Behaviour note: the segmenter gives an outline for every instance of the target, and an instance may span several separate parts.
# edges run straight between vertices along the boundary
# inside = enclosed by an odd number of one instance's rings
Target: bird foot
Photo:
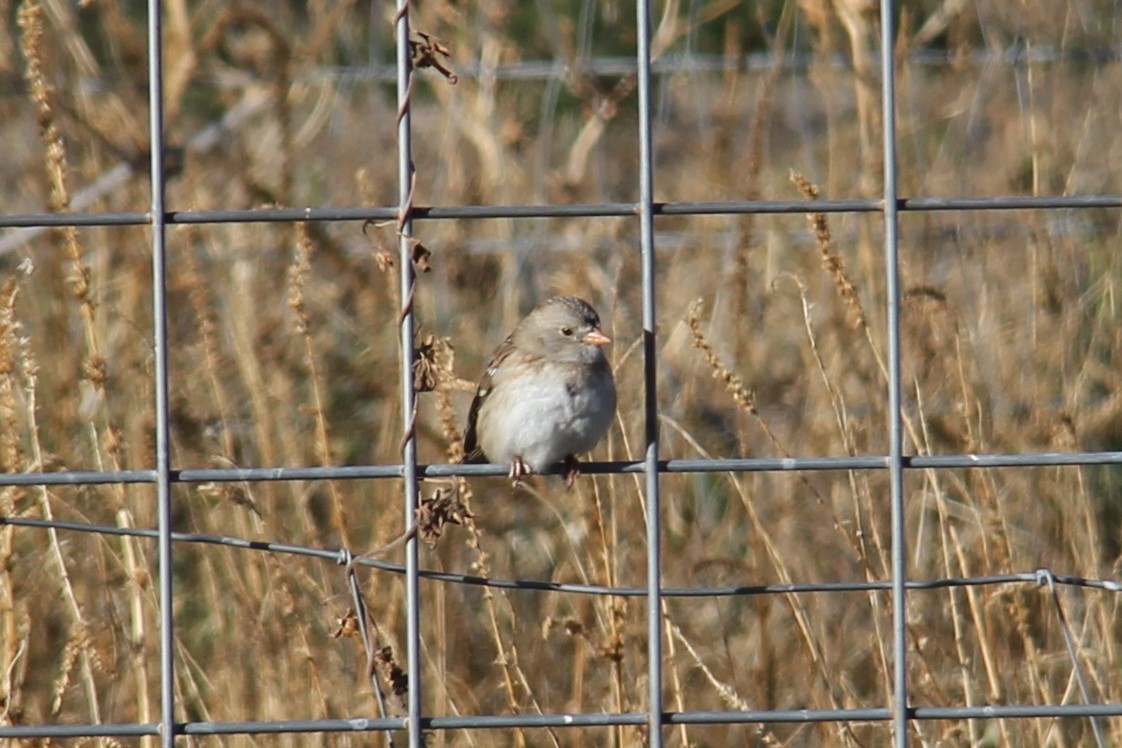
[[[580,461],[573,455],[568,455],[562,462],[563,474],[567,488],[571,489],[580,473]]]
[[[512,488],[517,488],[521,486],[522,478],[532,473],[531,469],[523,460],[521,456],[515,455],[512,461],[510,470],[508,476],[512,483]]]

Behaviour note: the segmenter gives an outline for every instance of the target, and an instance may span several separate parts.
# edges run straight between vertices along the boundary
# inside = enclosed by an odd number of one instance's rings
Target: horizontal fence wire
[[[1122,45],[1062,49],[1046,45],[1024,46],[1015,42],[1005,48],[972,49],[966,52],[924,48],[908,50],[906,57],[907,64],[930,68],[1008,66],[1027,66],[1069,63],[1104,65],[1122,60]],[[457,66],[456,74],[459,79],[476,79],[484,77],[500,81],[560,81],[576,72],[585,75],[612,77],[634,74],[638,66],[633,58],[591,57],[573,62],[552,60],[525,60],[486,66],[470,62]],[[749,52],[742,55],[711,55],[696,53],[665,53],[650,65],[653,76],[678,76],[684,73],[701,74],[733,72],[769,72],[775,67],[775,56],[770,53]],[[345,86],[366,83],[382,84],[396,82],[397,65],[354,65],[344,67],[321,67],[296,75],[295,82],[306,83],[328,82]],[[852,71],[852,60],[846,56],[792,51],[783,57],[784,70],[799,72],[823,68]],[[244,89],[249,81],[239,77],[200,75],[200,82],[218,88],[237,90]],[[105,86],[97,77],[84,80],[84,85],[94,89]],[[0,89],[0,96],[10,92]]]
[[[885,722],[892,718],[891,709],[871,707],[844,709],[785,709],[750,711],[663,711],[660,716],[663,725],[807,724],[825,722]],[[420,727],[425,730],[486,730],[518,728],[582,728],[645,725],[648,717],[646,712],[598,713],[455,716],[422,717]],[[197,736],[392,731],[408,728],[406,718],[356,718],[347,719],[205,722],[175,723],[175,734]],[[1044,718],[1089,718],[1122,716],[1122,704],[1066,704],[1062,705],[1004,705],[948,707],[908,707],[908,720],[938,720]],[[0,736],[16,739],[96,737],[135,737],[161,734],[159,724],[124,723],[120,724],[6,727]]]
[[[659,715],[663,726],[686,725],[808,724],[826,722],[886,722],[893,717],[889,708],[870,707],[845,709],[784,709],[749,711],[664,711]],[[580,728],[646,725],[647,712],[619,713],[528,714],[520,715],[438,716],[422,717],[419,727],[424,730],[466,730]],[[377,718],[334,719],[175,723],[175,734],[197,736],[392,731],[407,729],[409,720],[401,717]],[[1122,704],[1063,704],[1059,705],[1008,705],[941,707],[908,707],[908,720],[1018,719],[1122,717]],[[135,737],[161,734],[159,724],[125,723],[121,724],[6,727],[0,736],[15,739],[97,737]]]
[[[658,460],[657,472],[675,474],[883,470],[889,467],[890,457],[869,455],[849,457],[728,458]],[[352,480],[402,478],[405,472],[405,465],[379,464],[327,467],[263,467],[172,469],[168,478],[175,483],[292,481],[297,480]],[[1107,465],[1122,465],[1122,451],[1048,453],[934,455],[902,457],[904,469],[965,469]],[[159,477],[155,470],[0,473],[0,486],[73,485],[154,483]],[[419,478],[506,476],[510,466],[496,464],[420,463],[417,467]],[[646,463],[637,461],[590,461],[580,465],[583,474],[637,474],[646,472]],[[562,475],[560,468],[548,468],[541,471],[541,475]]]
[[[423,731],[649,726],[651,744],[661,745],[660,728],[674,725],[857,722],[1026,718],[1093,718],[1122,716],[1122,704],[1005,704],[939,707],[908,704],[906,684],[897,681],[897,703],[892,707],[702,711],[666,711],[653,684],[648,710],[618,713],[427,716],[421,712],[422,679],[417,638],[417,581],[527,592],[646,598],[651,604],[648,634],[653,653],[647,675],[655,685],[661,681],[661,658],[657,656],[662,600],[846,593],[903,590],[913,593],[942,589],[1008,585],[1083,589],[1122,593],[1122,582],[1058,574],[1048,569],[962,578],[909,579],[898,569],[891,579],[746,585],[672,587],[659,584],[657,477],[662,474],[839,471],[958,470],[1122,464],[1120,451],[1009,454],[885,455],[769,458],[663,459],[657,453],[657,427],[649,421],[646,460],[582,463],[586,474],[645,474],[651,503],[649,527],[653,569],[648,586],[611,586],[548,580],[492,578],[418,567],[415,538],[410,562],[398,564],[352,553],[348,548],[316,548],[270,541],[174,531],[170,527],[170,512],[162,511],[160,528],[121,527],[73,520],[0,516],[0,525],[233,548],[246,551],[304,556],[347,567],[354,565],[407,578],[410,651],[409,716],[401,717],[267,721],[173,722],[171,622],[161,635],[162,723],[0,726],[0,738],[11,740],[159,736],[170,746],[177,735],[203,736],[408,731],[410,745],[422,745]],[[970,197],[894,196],[890,190],[884,199],[659,202],[649,199],[653,168],[648,152],[643,161],[646,198],[637,202],[531,205],[416,205],[411,203],[407,107],[399,113],[402,141],[401,205],[374,207],[317,207],[234,210],[176,210],[163,207],[161,67],[151,60],[153,110],[152,210],[144,212],[18,213],[0,215],[0,227],[18,230],[58,227],[154,226],[155,304],[158,315],[164,313],[162,233],[165,226],[210,224],[373,221],[455,220],[634,217],[649,223],[654,217],[831,213],[897,214],[910,212],[1116,209],[1122,207],[1122,194]],[[161,464],[152,469],[0,474],[0,486],[72,486],[110,484],[153,484],[162,490],[153,501],[171,502],[166,490],[173,484],[244,482],[406,479],[414,488],[420,479],[507,475],[508,465],[418,464],[415,451],[407,451],[401,464],[312,467],[177,468]],[[769,69],[772,57],[742,61],[668,56],[652,64],[643,39],[638,60],[589,60],[584,70],[598,74],[657,73],[686,70]],[[1063,55],[1045,46],[999,54],[981,52],[971,63],[1029,64],[1054,61]],[[393,67],[345,71],[349,77],[399,81],[401,96],[409,97],[408,54]],[[529,63],[485,72],[500,78],[559,77],[566,71],[553,63]],[[653,274],[654,237],[647,235],[641,243],[651,267],[643,283],[644,309],[652,341],[655,293]],[[165,614],[171,609],[170,552],[162,559],[159,588]],[[149,2],[153,59],[160,59],[158,2]],[[648,418],[657,418],[652,359],[646,364]],[[1082,60],[1101,63],[1120,59],[1119,47],[1088,51]],[[396,19],[400,46],[408,35],[407,4],[402,0]],[[403,243],[402,298],[411,299],[407,249]],[[942,53],[912,53],[920,64],[945,64]],[[402,341],[412,344],[411,308],[402,315]],[[408,364],[401,373],[404,401],[412,396]],[[156,412],[165,426],[169,412],[165,392]],[[640,28],[649,9],[645,0],[638,0]],[[899,639],[892,654],[902,663],[905,652]],[[896,745],[906,745],[906,732],[896,727]],[[889,159],[886,177],[894,190],[895,172]],[[167,376],[166,360],[156,365],[156,377]],[[469,77],[481,72],[467,67],[458,73]],[[889,48],[881,68],[892,65]],[[882,69],[882,81],[891,79],[891,70]],[[1056,595],[1056,615],[1065,621]],[[899,367],[899,351],[894,351],[892,364]]]
[[[163,216],[167,225],[371,221],[394,221],[398,216],[398,207],[328,207],[209,210],[169,210]],[[753,200],[678,202],[654,202],[650,208],[655,216],[700,216],[829,213],[882,213],[885,201],[873,199],[823,199],[819,200]],[[477,205],[413,206],[410,214],[417,220],[435,220],[630,217],[638,215],[639,205],[627,201],[582,204]],[[992,196],[988,197],[900,197],[895,207],[901,212],[1049,210],[1122,207],[1122,194],[1093,195]],[[150,213],[125,211],[60,214],[38,213],[0,215],[0,228],[80,227],[149,225]]]
[[[173,531],[171,537],[175,542],[212,545],[323,559],[342,565],[354,564],[398,575],[407,574],[405,566],[368,557],[356,556],[348,549],[322,549],[269,541]],[[661,587],[662,596],[680,598],[753,596],[776,594],[861,592],[891,590],[891,580],[858,582],[846,581],[724,586]],[[429,580],[482,587],[529,591],[636,597],[646,595],[646,587],[623,587],[529,579],[505,579],[419,568],[418,576]],[[1122,582],[1108,579],[1093,579],[1054,573],[1043,568],[1029,572],[957,578],[942,578],[927,580],[906,579],[905,586],[911,590],[924,590],[1029,583],[1038,585],[1051,581],[1061,585],[1122,593]],[[114,526],[63,520],[46,520],[34,518],[6,518],[5,525],[152,539],[158,539],[157,529]]]

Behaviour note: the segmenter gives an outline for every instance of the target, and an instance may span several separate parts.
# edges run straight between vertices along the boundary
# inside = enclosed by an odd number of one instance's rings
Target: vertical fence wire
[[[637,79],[639,155],[638,214],[640,234],[644,373],[644,457],[647,539],[647,599],[648,703],[647,724],[649,745],[658,748],[662,745],[662,665],[661,525],[658,456],[659,410],[658,406],[655,283],[655,255],[653,221],[653,187],[654,171],[652,141],[651,65],[650,37],[651,31],[649,0],[637,0]]]
[[[148,86],[150,142],[150,182],[151,200],[150,215],[152,266],[155,444],[158,532],[159,605],[160,615],[159,644],[160,672],[160,736],[162,745],[169,748],[175,743],[174,636],[172,570],[173,555],[171,499],[167,299],[165,186],[164,161],[163,108],[162,22],[160,0],[148,0]]]
[[[892,624],[893,633],[892,718],[895,745],[899,748],[907,746],[908,712],[906,601],[906,585],[907,579],[901,378],[900,300],[898,250],[898,188],[897,183],[893,0],[880,0],[881,28],[881,60],[884,255],[886,279],[886,318],[888,361],[888,422],[891,519]]]
[[[415,427],[417,407],[412,368],[414,356],[414,309],[413,227],[414,171],[412,157],[412,131],[411,100],[413,81],[410,44],[409,0],[398,0],[395,18],[398,119],[398,183],[399,199],[397,228],[399,245],[400,345],[401,354],[400,385],[403,419],[402,453],[403,467],[403,522],[407,531],[416,521],[418,501],[418,484]],[[421,662],[418,540],[412,532],[405,543],[406,621],[406,644],[408,681],[407,708],[408,746],[418,748],[423,745],[422,720],[422,669]]]

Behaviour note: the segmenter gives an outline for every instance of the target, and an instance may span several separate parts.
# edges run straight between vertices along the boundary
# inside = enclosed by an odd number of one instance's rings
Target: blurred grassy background
[[[168,236],[174,467],[388,464],[400,461],[396,273],[383,267],[394,229],[342,222],[308,225],[218,224],[171,227]],[[657,218],[661,450],[665,457],[881,454],[886,448],[884,277],[878,216],[836,214],[810,225],[802,215]],[[1120,449],[1121,441],[1118,210],[905,213],[901,220],[906,451],[917,454]],[[169,2],[165,11],[168,139],[182,151],[166,195],[170,210],[397,204],[392,11],[386,4]],[[876,5],[862,0],[674,1],[655,7],[655,198],[660,201],[876,197],[881,179]],[[633,201],[637,183],[636,99],[632,75],[611,65],[634,54],[634,8],[614,0],[425,2],[412,9],[412,26],[446,44],[455,85],[431,68],[420,72],[412,106],[418,205]],[[1107,3],[917,1],[900,11],[897,51],[900,188],[908,197],[1121,193],[1119,9]],[[0,235],[0,465],[5,471],[146,468],[154,464],[149,235],[143,227],[104,227]],[[537,299],[572,292],[592,300],[609,326],[621,396],[617,423],[595,457],[634,460],[643,451],[638,225],[624,218],[418,221],[417,236],[434,253],[415,296],[422,328],[457,354],[419,406],[420,460],[446,461],[471,397],[456,380],[475,381],[494,346]],[[6,213],[76,210],[147,210],[145,18],[138,4],[5,3],[0,34],[0,173]],[[295,719],[376,714],[362,642],[336,633],[350,606],[343,569],[302,557],[184,544],[175,547],[177,694],[182,720]],[[0,710],[5,724],[159,720],[155,545],[143,540],[0,526]],[[591,711],[645,709],[645,614],[642,601],[421,584],[427,714]],[[669,710],[879,707],[889,702],[890,612],[886,594],[838,594],[666,601],[666,700]],[[888,579],[888,486],[879,472],[663,476],[664,582],[670,586]],[[1069,467],[908,473],[909,574],[918,579],[1030,571],[1038,567],[1093,578],[1115,576],[1121,541],[1118,469]],[[515,494],[497,477],[459,486],[476,517],[422,550],[423,566],[466,573],[624,585],[645,583],[644,498],[635,477],[583,477],[572,492],[546,478]],[[914,705],[1080,702],[1056,610],[1046,590],[1011,585],[917,592],[909,596],[910,677]],[[178,485],[174,505],[176,529],[360,552],[386,543],[403,531],[397,482]],[[0,514],[154,527],[154,491],[146,485],[3,489]],[[1099,589],[1060,590],[1095,701],[1122,701],[1117,600]],[[666,732],[671,745],[883,745],[888,724],[678,727]],[[1092,738],[1086,719],[913,723],[916,745],[1082,745]],[[635,745],[639,730],[437,732],[432,745]],[[381,639],[402,661],[403,585],[393,574],[363,572],[364,590]],[[305,737],[242,738],[245,744],[303,744]],[[378,736],[334,735],[331,744],[369,744]],[[1122,743],[1122,721],[1105,722],[1110,740]]]

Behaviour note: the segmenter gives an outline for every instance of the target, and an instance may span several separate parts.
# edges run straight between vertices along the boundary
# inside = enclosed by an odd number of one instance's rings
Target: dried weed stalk
[[[100,430],[92,423],[90,429],[95,467],[105,469],[103,458],[108,457],[109,469],[121,470],[122,433],[109,416],[106,388],[108,366],[102,353],[95,318],[96,309],[89,267],[84,261],[76,227],[59,228],[70,269],[69,281],[72,297],[77,301],[85,340],[85,356],[81,368],[83,378],[93,389],[103,421]],[[62,213],[69,211],[70,197],[67,185],[68,165],[64,141],[57,125],[54,92],[45,76],[44,10],[37,0],[29,0],[20,6],[18,17],[22,50],[26,64],[24,75],[39,127],[40,138],[46,148],[45,165],[50,188],[49,202],[53,211]],[[80,668],[93,721],[100,722],[96,686],[93,676],[93,661],[96,656],[89,644],[86,620],[69,579],[65,558],[58,544],[57,532],[50,530],[49,535],[63,588],[67,594],[71,618],[72,634],[71,643],[80,649]],[[152,608],[142,585],[130,584],[129,589],[130,636],[136,641],[146,640]],[[148,566],[143,547],[134,537],[122,536],[120,542],[126,578],[136,580],[146,577]],[[135,520],[125,501],[127,493],[123,485],[108,488],[107,494],[115,510],[115,519],[119,527],[134,528]],[[137,689],[137,717],[142,721],[152,721],[152,706],[147,689]],[[133,658],[134,676],[137,683],[148,683],[148,663],[146,658]],[[41,489],[39,496],[44,518],[52,516],[49,493]],[[59,680],[59,688],[65,690],[69,681]]]
[[[416,357],[413,369],[415,386],[418,392],[434,392],[436,399],[436,406],[441,424],[441,432],[446,448],[446,456],[450,462],[459,462],[463,457],[463,440],[458,423],[458,418],[452,403],[451,394],[456,391],[474,391],[475,384],[459,377],[454,372],[455,351],[449,338],[418,332],[418,339],[415,347]]]
[[[0,289],[0,468],[6,473],[19,473],[23,468],[23,458],[21,453],[18,392],[21,349],[20,325],[15,313],[15,301],[20,287],[14,279],[8,279]],[[0,608],[4,613],[0,620],[0,670],[7,675],[1,683],[5,714],[0,714],[0,724],[11,724],[6,715],[19,700],[27,670],[17,667],[25,642],[20,633],[20,617],[17,613],[16,585],[12,574],[13,564],[15,527],[5,524],[0,530]],[[24,489],[18,486],[0,488],[0,515],[11,517],[17,516]]]
[[[18,399],[19,376],[22,342],[20,333],[21,325],[16,316],[15,305],[20,286],[14,278],[8,278],[0,287],[0,470],[6,473],[20,472],[22,465],[19,416],[20,410]],[[16,500],[24,491],[18,486],[10,486],[0,490],[0,508],[6,516],[14,516]]]
[[[392,647],[384,646],[373,653],[372,664],[377,672],[389,688],[399,707],[403,710],[407,709],[408,687],[408,674],[395,662]]]
[[[850,323],[853,328],[867,329],[867,318],[856,289],[847,276],[844,260],[833,248],[831,235],[825,213],[808,213],[807,219],[816,241],[822,260],[822,266],[832,278],[837,292],[847,309]],[[800,174],[792,171],[789,179],[809,201],[819,199],[819,188]]]
[[[786,39],[796,16],[793,4],[784,3],[771,46],[771,64],[759,87],[756,104],[749,130],[746,164],[743,179],[747,186],[744,193],[744,199],[751,201],[760,199],[762,192],[760,188],[760,175],[765,160],[764,151],[775,103],[775,89],[785,69]],[[740,218],[741,231],[735,256],[735,271],[733,277],[737,319],[747,319],[751,275],[749,259],[755,236],[756,214],[747,213]],[[737,334],[735,340],[737,361],[747,342],[744,334]],[[738,326],[738,331],[747,330],[749,326]],[[727,168],[722,163],[720,168]]]
[[[194,227],[186,227],[184,249],[180,256],[183,266],[183,279],[188,291],[188,299],[194,316],[203,354],[207,376],[218,417],[221,423],[221,442],[225,459],[233,461],[235,454],[233,434],[228,421],[229,402],[222,372],[224,357],[219,341],[220,333],[217,322],[217,315],[208,283],[206,283],[192,248],[195,231]]]
[[[304,291],[311,268],[310,259],[315,250],[305,222],[295,224],[297,242],[292,264],[289,271],[288,304],[294,315],[294,330],[304,344],[312,399],[311,410],[315,423],[315,448],[321,465],[326,466],[333,464],[329,439],[327,420],[324,409],[322,376],[317,360],[315,344],[309,329],[309,319]],[[350,546],[349,534],[341,497],[334,481],[327,481],[332,510],[331,524],[339,534],[340,541],[345,546]]]
[[[45,167],[50,187],[49,202],[52,211],[62,213],[69,211],[70,196],[67,184],[68,162],[64,140],[56,122],[56,108],[53,87],[47,82],[44,71],[46,63],[43,41],[43,9],[37,0],[30,0],[21,5],[18,14],[18,24],[21,31],[21,48],[26,64],[24,75],[39,127],[40,138],[45,146]],[[91,291],[90,268],[83,260],[76,227],[66,226],[59,229],[71,268],[69,280],[73,297],[78,301],[85,323],[88,355],[83,367],[87,379],[101,394],[104,390],[104,362],[98,352],[96,338],[92,323],[95,313],[95,302]]]
[[[715,379],[724,383],[726,389],[741,408],[754,417],[772,444],[786,457],[792,456],[757,410],[755,394],[743,384],[739,377],[721,361],[702,329],[701,316],[703,299],[697,299],[687,308],[686,321],[692,335],[694,347],[700,350]],[[836,707],[840,702],[832,686],[824,649],[812,631],[806,611],[794,596],[785,596],[804,635],[804,640],[818,666],[822,682],[826,686],[832,705]],[[834,528],[845,540],[858,560],[866,569],[866,574],[871,574],[862,544],[845,522],[838,517],[832,506],[801,472],[798,477],[805,489],[830,516]],[[789,579],[790,575],[773,540],[761,522],[754,506],[747,498],[740,482],[734,479],[733,483],[774,567],[782,579]],[[847,724],[843,729],[847,742],[854,741],[851,726]]]
[[[702,329],[701,316],[703,300],[699,297],[687,308],[686,321],[692,336],[693,346],[702,352],[703,358],[710,370],[713,378],[723,383],[726,390],[741,409],[754,416],[758,415],[756,404],[756,395],[753,390],[744,385],[739,375],[726,366],[714,349]]]
[[[469,483],[462,478],[454,478],[451,487],[442,487],[420,506],[417,527],[422,538],[431,544],[437,542],[446,524],[458,524],[467,530],[467,545],[476,557],[471,566],[472,571],[482,576],[490,576],[490,558],[482,546],[482,534],[477,525],[472,507],[473,492]],[[449,339],[426,335],[420,347],[424,352],[423,379],[431,380],[436,397],[448,459],[457,463],[463,456],[462,434],[459,429],[450,396],[452,391],[474,389],[474,385],[458,377],[454,371],[454,351]],[[496,650],[496,661],[502,666],[503,682],[509,708],[515,712],[521,711],[518,687],[526,694],[533,709],[539,714],[543,713],[518,659],[517,649],[506,644],[508,637],[504,635],[493,588],[484,587],[482,593],[486,605],[492,636]],[[498,590],[514,623],[516,619],[515,610],[504,590]],[[553,729],[548,731],[554,744],[560,745]],[[521,742],[526,740],[520,729],[518,735]]]

